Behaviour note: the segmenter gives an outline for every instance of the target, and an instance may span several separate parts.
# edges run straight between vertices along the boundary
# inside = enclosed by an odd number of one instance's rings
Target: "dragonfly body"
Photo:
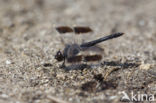
[[[63,52],[63,54],[65,58],[69,58],[75,56],[81,51],[81,47],[77,44],[67,44],[64,49]]]

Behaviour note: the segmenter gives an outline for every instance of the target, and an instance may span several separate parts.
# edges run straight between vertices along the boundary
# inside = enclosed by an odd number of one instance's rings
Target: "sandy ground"
[[[156,8],[156,0],[0,0],[0,103],[122,103],[121,97],[124,95],[120,92],[126,92],[131,98],[132,92],[137,95],[135,103],[138,99],[137,97],[142,94],[147,94],[149,98],[156,95],[156,39],[156,16],[155,12]],[[104,49],[104,59],[102,62],[103,65],[95,68],[85,68],[81,70],[66,70],[59,67],[61,63],[56,62],[54,58],[55,53],[64,46],[61,42],[60,36],[55,29],[56,26],[62,26],[60,25],[72,26],[89,26],[95,31],[85,40],[87,41],[107,35],[113,32],[123,32],[126,34],[122,37],[100,44]],[[144,100],[143,103],[150,103]]]

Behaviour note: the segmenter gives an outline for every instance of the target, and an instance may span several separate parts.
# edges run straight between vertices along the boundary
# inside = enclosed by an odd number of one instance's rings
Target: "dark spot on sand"
[[[88,82],[87,82],[83,84],[82,83],[81,89],[84,91],[91,92],[95,92],[96,90],[97,82],[95,81],[90,81]]]
[[[102,74],[96,74],[98,75],[94,75],[94,79],[100,82],[102,82],[104,78],[103,78]]]
[[[49,63],[44,63],[43,66],[46,67],[51,67],[53,65]]]

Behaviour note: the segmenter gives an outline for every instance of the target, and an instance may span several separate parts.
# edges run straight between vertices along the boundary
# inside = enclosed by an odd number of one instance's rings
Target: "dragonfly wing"
[[[103,53],[104,51],[104,49],[99,46],[95,45],[97,46],[87,47],[82,47],[82,51],[87,52],[92,52],[99,53]]]

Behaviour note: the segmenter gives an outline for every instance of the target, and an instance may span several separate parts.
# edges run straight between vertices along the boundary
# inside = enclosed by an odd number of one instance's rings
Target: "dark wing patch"
[[[74,26],[74,31],[76,34],[85,33],[92,32],[93,30],[89,27],[76,26],[75,28]]]
[[[84,60],[88,62],[100,61],[102,59],[102,55],[88,55],[84,57]]]
[[[78,55],[80,56],[75,56],[68,58],[67,57],[67,62],[70,63],[77,63],[82,61],[82,55]]]
[[[73,29],[67,26],[58,26],[60,27],[56,27],[56,29],[59,33],[63,34],[64,33],[68,33],[73,32]]]

